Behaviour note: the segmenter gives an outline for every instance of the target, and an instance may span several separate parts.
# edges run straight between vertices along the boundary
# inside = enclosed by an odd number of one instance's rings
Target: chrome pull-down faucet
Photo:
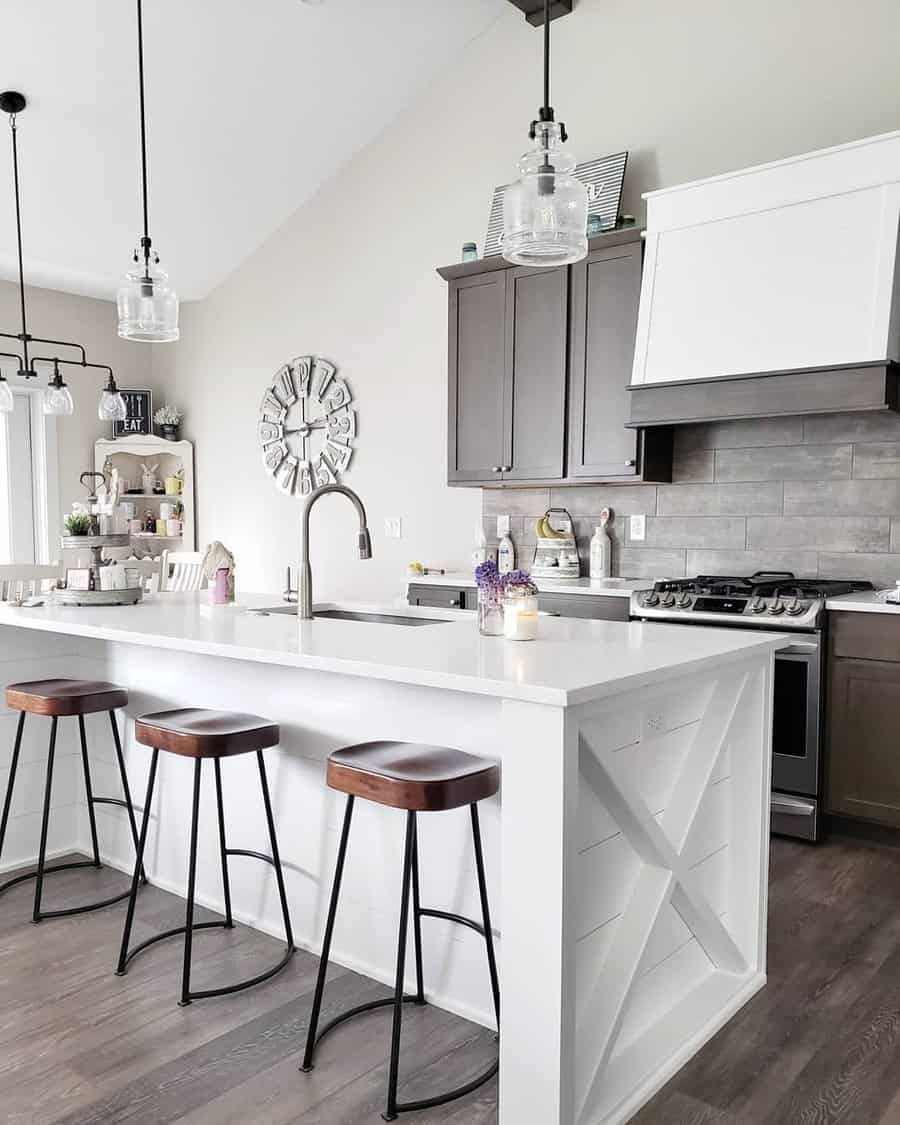
[[[310,560],[309,535],[311,510],[319,498],[328,493],[339,493],[345,495],[355,507],[359,518],[358,551],[360,559],[370,559],[372,555],[371,540],[364,506],[358,495],[348,487],[338,484],[329,484],[319,488],[311,494],[306,502],[302,517],[302,532],[299,589],[298,619],[303,620],[310,620],[313,616],[312,576]]]

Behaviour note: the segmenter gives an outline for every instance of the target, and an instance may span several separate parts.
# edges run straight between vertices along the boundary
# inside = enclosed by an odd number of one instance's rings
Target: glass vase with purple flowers
[[[478,590],[478,604],[477,617],[480,634],[487,636],[502,636],[504,628],[503,607],[503,578],[500,574],[496,563],[491,559],[475,568],[475,577]]]

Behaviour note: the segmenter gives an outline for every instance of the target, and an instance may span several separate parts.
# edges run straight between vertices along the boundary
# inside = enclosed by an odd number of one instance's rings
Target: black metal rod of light
[[[555,122],[555,112],[550,102],[551,31],[550,0],[544,0],[543,27],[543,103],[539,110],[538,120],[532,123],[529,135],[533,141],[536,136],[536,127],[538,123]],[[568,140],[565,124],[560,122],[560,138],[564,143]]]
[[[24,267],[21,203],[17,135],[17,115],[25,109],[27,101],[24,95],[16,91],[0,92],[0,109],[9,115],[10,122],[16,222],[20,323],[20,331],[15,333],[0,332],[0,338],[19,341],[22,354],[0,352],[0,359],[16,359],[19,364],[17,374],[25,379],[37,378],[36,363],[54,363],[57,371],[59,364],[104,370],[108,372],[111,382],[115,384],[112,369],[106,365],[89,363],[86,358],[86,349],[79,343],[35,336],[28,331]],[[77,350],[81,354],[79,359],[31,357],[29,345],[35,343]]]
[[[142,198],[143,230],[141,245],[144,262],[144,276],[149,281],[149,274],[152,243],[149,232],[148,164],[145,101],[142,0],[136,0],[137,6],[138,56],[139,106],[141,150]],[[134,261],[138,261],[137,253]]]

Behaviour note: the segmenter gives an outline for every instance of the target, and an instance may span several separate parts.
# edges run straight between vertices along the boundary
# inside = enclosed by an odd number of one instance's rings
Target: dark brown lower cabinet
[[[831,813],[900,828],[900,616],[863,613],[832,613],[831,618],[827,715],[827,809]]]
[[[540,593],[539,598],[539,608],[543,611],[561,616],[620,621],[628,621],[630,603],[628,598],[617,596],[599,596],[554,594]],[[408,604],[421,607],[477,609],[477,589],[471,587],[465,588],[411,583],[408,588]]]

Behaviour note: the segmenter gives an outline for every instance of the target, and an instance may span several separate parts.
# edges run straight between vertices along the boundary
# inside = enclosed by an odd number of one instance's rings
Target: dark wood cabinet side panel
[[[555,269],[514,268],[509,274],[507,294],[507,327],[506,446],[504,480],[562,479],[564,469],[568,315],[568,268]]]
[[[900,662],[900,617],[889,614],[831,611],[829,615],[830,649],[833,657],[843,657],[877,661]]]
[[[829,670],[827,783],[826,790],[828,812],[860,818],[900,828],[900,750],[897,735],[900,730],[900,664],[879,661],[837,658],[831,660]]]
[[[504,422],[503,401],[505,354],[504,330],[506,273],[496,273],[467,279],[451,284],[449,308],[448,480],[474,483],[496,479],[493,469],[502,463]]]

